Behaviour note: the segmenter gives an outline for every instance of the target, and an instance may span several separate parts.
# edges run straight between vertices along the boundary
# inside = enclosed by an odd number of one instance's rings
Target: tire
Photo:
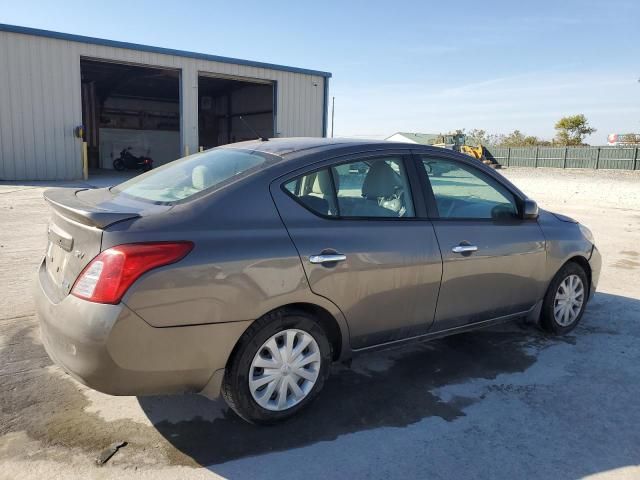
[[[115,160],[114,159],[113,165],[114,169],[118,171],[124,171],[125,169],[125,165],[123,160],[119,158]]]
[[[293,310],[281,310],[266,315],[253,323],[241,338],[227,366],[221,388],[222,395],[227,403],[238,415],[249,423],[260,424],[271,424],[283,421],[293,416],[308,405],[318,396],[329,373],[332,356],[332,348],[325,332],[313,316],[301,311]],[[267,377],[266,370],[254,365],[259,356],[266,361],[277,360],[269,355],[267,342],[282,340],[290,334],[295,335],[295,341],[302,342],[308,339],[307,335],[313,339],[308,348],[301,350],[300,355],[306,355],[305,360],[319,357],[319,366],[314,360],[313,369],[307,370],[317,376],[313,384],[298,376],[294,367],[285,366],[271,370],[277,372],[287,369],[285,373],[277,375],[287,379],[289,387],[285,386],[286,395],[279,395],[283,380],[276,381],[277,386],[272,388],[271,381],[253,394],[250,385],[250,378],[259,380]],[[306,389],[304,396],[296,402],[292,381],[296,382],[298,394]],[[276,411],[280,397],[292,404]],[[267,399],[268,388],[276,389]],[[255,397],[261,395],[262,406]],[[265,377],[255,376],[260,370]],[[299,348],[304,343],[296,343]],[[277,399],[271,400],[275,394]]]
[[[587,275],[584,269],[576,263],[571,262],[564,265],[553,278],[545,295],[542,308],[540,326],[546,331],[553,334],[560,335],[567,333],[574,329],[578,324],[582,317],[587,303],[589,292],[589,283]],[[566,315],[560,305],[567,302],[561,299],[557,300],[556,295],[563,295],[564,289],[572,280],[577,284],[576,277],[580,280],[582,290],[581,303],[578,309],[574,302],[574,305]],[[556,316],[556,309],[560,310]],[[574,290],[574,297],[577,298]],[[571,291],[570,287],[567,291]],[[568,298],[572,298],[570,294]]]

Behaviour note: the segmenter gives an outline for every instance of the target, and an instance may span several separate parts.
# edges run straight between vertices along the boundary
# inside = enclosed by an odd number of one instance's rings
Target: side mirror
[[[539,209],[537,204],[534,200],[530,199],[525,199],[523,205],[522,219],[537,219],[539,215]]]

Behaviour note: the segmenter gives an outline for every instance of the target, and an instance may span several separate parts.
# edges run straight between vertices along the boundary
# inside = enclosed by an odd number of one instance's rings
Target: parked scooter
[[[150,157],[142,156],[137,157],[130,152],[132,147],[128,147],[120,152],[120,156],[113,161],[113,165],[114,169],[119,171],[130,170],[138,170],[147,171],[153,169],[153,161]]]

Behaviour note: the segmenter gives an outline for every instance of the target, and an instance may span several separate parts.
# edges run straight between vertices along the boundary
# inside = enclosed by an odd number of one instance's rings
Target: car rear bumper
[[[599,251],[595,245],[594,245],[592,249],[591,255],[589,259],[589,263],[591,270],[591,277],[590,294],[589,298],[592,298],[596,291],[597,286],[599,279],[601,268],[602,260],[601,255]]]
[[[47,293],[48,278],[41,264],[35,294],[36,310],[40,325],[42,341],[49,356],[68,373],[82,383],[96,390],[113,395],[139,395],[205,391],[207,396],[214,397],[218,395],[221,373],[235,344],[251,321],[191,326],[155,328],[151,326],[124,304],[112,305],[93,303],[69,295],[56,304]]]

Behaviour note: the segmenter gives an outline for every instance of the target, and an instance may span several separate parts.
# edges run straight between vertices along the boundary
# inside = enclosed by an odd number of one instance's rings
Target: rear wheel
[[[256,321],[243,335],[226,371],[222,387],[222,394],[228,404],[237,414],[248,422],[264,424],[273,423],[289,418],[307,405],[318,395],[328,374],[332,356],[331,346],[323,329],[311,316],[304,312],[284,310],[270,314]]]
[[[541,326],[549,332],[557,334],[564,334],[574,329],[581,319],[585,309],[588,295],[588,278],[583,268],[576,263],[571,262],[562,267],[552,281],[544,299],[541,317]]]

